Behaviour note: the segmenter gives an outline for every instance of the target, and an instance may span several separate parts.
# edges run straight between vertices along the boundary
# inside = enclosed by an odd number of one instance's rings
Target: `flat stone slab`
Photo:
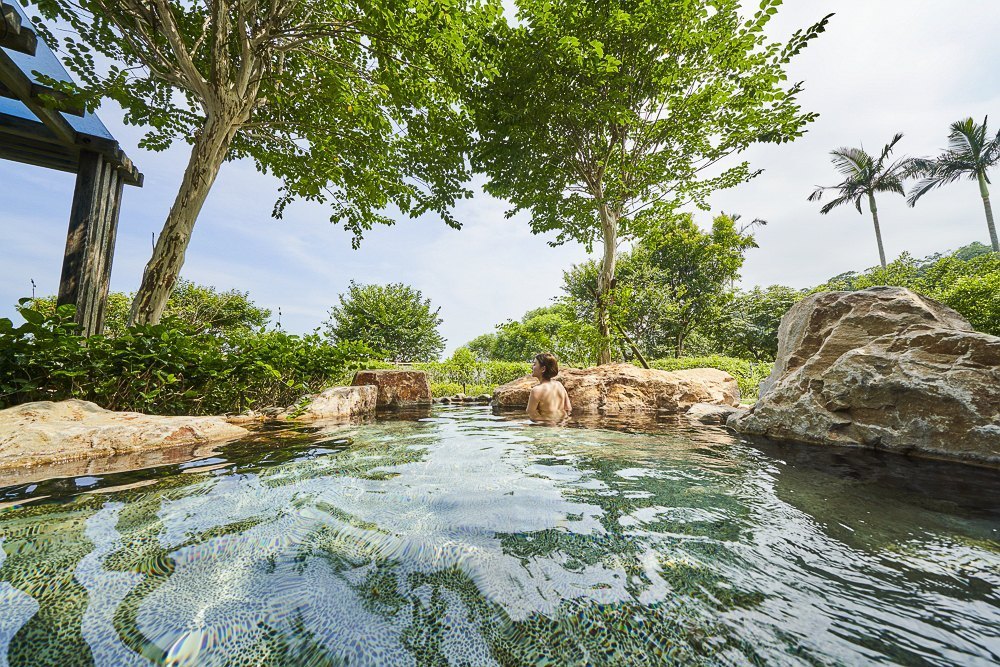
[[[573,407],[573,415],[654,412],[683,412],[696,403],[709,403],[718,405],[739,406],[740,396],[737,380],[726,372],[711,368],[673,371],[640,368],[630,364],[611,364],[585,369],[563,369],[554,380],[562,383],[566,389]],[[528,375],[501,386],[494,391],[493,406],[500,410],[525,410],[531,388],[537,384],[537,379]]]
[[[0,470],[97,457],[113,456],[188,445],[218,444],[248,435],[247,429],[228,423],[224,417],[156,416],[130,412],[117,412],[106,410],[90,402],[72,399],[59,402],[46,401],[27,403],[0,411]]]
[[[290,406],[277,416],[278,419],[301,421],[308,421],[352,417],[375,414],[377,389],[374,385],[362,385],[345,387],[331,387],[317,394],[306,397],[304,404],[300,409],[297,405]]]
[[[412,370],[377,369],[357,371],[352,382],[352,386],[374,385],[377,389],[376,408],[392,408],[416,404],[430,404],[432,401],[430,384],[425,372]]]

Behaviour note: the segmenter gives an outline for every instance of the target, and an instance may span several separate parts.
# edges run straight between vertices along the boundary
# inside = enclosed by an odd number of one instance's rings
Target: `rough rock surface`
[[[410,404],[431,404],[431,395],[430,384],[425,372],[408,370],[390,370],[361,370],[356,373],[352,382],[352,386],[373,385],[377,386],[377,400],[375,405],[379,408],[398,407]]]
[[[723,424],[734,414],[743,414],[746,410],[742,408],[725,405],[720,405],[704,403],[696,403],[687,410],[686,415],[691,420],[706,424]]]
[[[47,401],[27,403],[0,411],[0,469],[46,464],[77,459],[125,454],[185,445],[219,443],[247,436],[247,430],[229,423],[222,417],[154,416],[137,413],[108,411],[92,403],[74,399],[60,402]]]
[[[573,414],[605,414],[658,411],[683,412],[696,402],[735,406],[739,405],[740,394],[736,380],[727,373],[716,369],[694,369],[670,372],[652,369],[643,369],[630,364],[613,364],[583,369],[563,369],[555,379],[561,382],[567,390],[573,407]],[[497,409],[525,409],[531,389],[538,381],[529,375],[500,386],[494,391],[493,404]]]
[[[373,385],[362,385],[346,387],[331,387],[317,394],[309,396],[306,404],[300,411],[295,405],[287,407],[285,411],[278,415],[279,419],[303,421],[330,419],[374,414],[376,409],[377,387]]]
[[[761,386],[760,400],[746,415],[729,419],[728,425],[744,433],[800,442],[859,446],[961,460],[1000,463],[1000,338],[976,332],[959,313],[903,288],[878,287],[856,292],[830,292],[815,294],[797,303],[783,318],[780,326],[778,358],[771,375]]]

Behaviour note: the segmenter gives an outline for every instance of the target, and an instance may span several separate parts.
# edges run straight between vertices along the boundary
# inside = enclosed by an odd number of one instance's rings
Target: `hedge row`
[[[331,345],[317,335],[297,336],[278,331],[243,331],[211,334],[198,333],[176,320],[153,326],[131,327],[115,337],[96,336],[85,339],[76,334],[72,306],[62,306],[50,315],[21,306],[20,311],[26,322],[16,328],[10,319],[0,318],[0,409],[30,401],[77,398],[94,402],[107,409],[143,412],[153,414],[220,414],[270,406],[288,406],[305,393],[315,392],[332,385],[349,383],[354,370],[370,364],[371,350],[359,343]]]
[[[683,370],[697,368],[714,368],[729,373],[737,380],[743,401],[756,400],[760,384],[770,373],[773,366],[772,362],[756,362],[738,358],[713,355],[714,356],[696,357],[666,358],[653,360],[649,362],[652,368],[669,371]]]

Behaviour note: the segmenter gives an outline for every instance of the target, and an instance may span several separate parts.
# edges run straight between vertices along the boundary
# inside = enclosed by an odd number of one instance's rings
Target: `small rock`
[[[301,410],[297,404],[290,406],[277,417],[302,421],[347,417],[374,414],[376,406],[377,387],[371,385],[344,387],[331,387],[318,394],[307,397],[307,403]]]
[[[704,403],[696,403],[689,408],[685,415],[690,419],[705,424],[722,424],[726,423],[731,414],[741,414],[747,410],[742,408]]]
[[[422,371],[404,370],[380,369],[378,370],[361,370],[356,373],[352,382],[353,386],[373,385],[377,387],[376,408],[390,408],[423,403],[428,405],[432,399],[430,385],[426,373]]]

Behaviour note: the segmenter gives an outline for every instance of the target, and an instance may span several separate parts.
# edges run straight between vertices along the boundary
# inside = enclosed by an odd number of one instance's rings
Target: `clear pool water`
[[[200,460],[138,471],[47,480],[0,490],[0,665],[630,665],[695,664],[846,665],[989,665],[1000,659],[1000,474],[991,470],[814,447],[749,444],[717,428],[666,421],[590,423],[595,428],[534,426],[477,408],[441,408],[420,419],[386,419],[367,424],[269,432]]]

